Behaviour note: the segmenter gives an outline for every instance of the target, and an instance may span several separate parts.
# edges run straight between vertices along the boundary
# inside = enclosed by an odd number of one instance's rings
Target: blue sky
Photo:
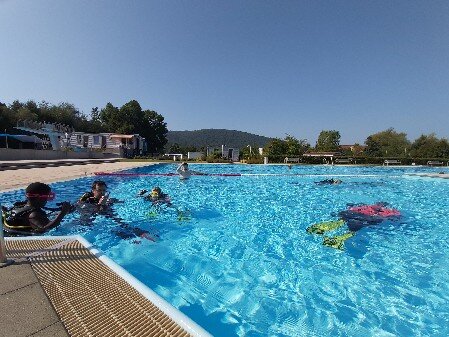
[[[413,140],[423,133],[435,132],[438,137],[449,138],[449,1],[228,1],[188,1],[0,0],[0,101],[10,104],[14,99],[72,103],[83,112],[89,113],[92,107],[103,108],[107,102],[120,106],[132,99],[138,100],[144,109],[152,109],[164,116],[170,130],[192,130],[204,128],[221,128],[239,130],[266,136],[284,138],[287,133],[299,139],[306,139],[314,145],[320,130],[339,130],[342,143],[364,142],[368,135],[393,127]]]

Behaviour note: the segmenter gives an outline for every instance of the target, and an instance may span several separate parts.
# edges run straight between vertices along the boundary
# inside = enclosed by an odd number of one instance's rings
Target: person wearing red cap
[[[62,202],[60,205],[60,210],[56,217],[52,220],[49,219],[44,209],[47,202],[53,200],[55,196],[55,194],[47,184],[36,182],[31,184],[26,188],[25,193],[27,200],[22,202],[16,202],[11,209],[2,208],[3,227],[7,230],[29,233],[42,233],[59,225],[65,215],[71,211],[72,207],[69,202]]]

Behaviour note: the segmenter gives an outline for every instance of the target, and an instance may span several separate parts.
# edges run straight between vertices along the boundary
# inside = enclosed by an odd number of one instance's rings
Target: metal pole
[[[3,226],[3,222],[2,225],[0,228],[0,268],[7,266],[15,262],[13,261],[15,260],[8,260],[6,256],[6,246],[4,241]]]
[[[6,134],[7,129],[5,129],[5,137],[6,147],[8,150],[8,137],[7,132]]]

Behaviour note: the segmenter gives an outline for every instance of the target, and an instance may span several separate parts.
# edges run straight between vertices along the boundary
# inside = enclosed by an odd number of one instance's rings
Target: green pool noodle
[[[348,232],[346,233],[338,236],[332,237],[325,237],[323,240],[323,245],[337,249],[342,250],[344,249],[344,242],[351,237],[354,236],[354,232]]]
[[[313,234],[324,234],[325,232],[334,230],[339,228],[345,224],[344,220],[338,220],[334,221],[329,221],[315,224],[307,228],[306,232]]]

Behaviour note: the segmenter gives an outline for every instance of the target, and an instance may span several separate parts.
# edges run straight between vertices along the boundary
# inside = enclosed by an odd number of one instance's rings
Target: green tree
[[[291,157],[296,157],[300,156],[306,152],[310,148],[310,144],[308,144],[306,140],[299,140],[294,137],[287,135],[284,140],[277,138],[271,140],[264,148],[263,153],[268,156],[273,157],[277,157],[278,159],[286,157],[286,156]]]
[[[0,104],[0,133],[2,133],[6,130],[8,131],[6,132],[11,132],[16,125],[17,120],[16,117],[16,113],[6,106],[6,104],[2,104],[1,106]]]
[[[74,105],[70,103],[64,102],[57,105],[54,105],[44,101],[38,104],[38,120],[47,122],[67,125],[72,127],[79,131],[86,131],[80,129],[80,125],[82,125],[86,119]]]
[[[156,112],[151,110],[147,110],[143,111],[140,105],[137,101],[133,100],[123,105],[120,109],[109,103],[101,111],[96,107],[92,109],[90,119],[79,111],[73,104],[67,103],[61,103],[56,105],[43,101],[38,104],[30,100],[25,103],[15,100],[9,107],[4,104],[0,104],[0,124],[3,129],[8,129],[10,133],[18,120],[34,120],[44,122],[57,123],[67,125],[72,127],[78,131],[94,133],[105,132],[109,132],[131,134],[139,134],[146,138],[149,152],[158,153],[162,152],[167,141],[166,136],[168,132],[166,124],[163,117]]]
[[[433,133],[429,135],[422,135],[413,142],[410,149],[410,155],[415,158],[449,158],[449,144],[447,139],[438,139]]]
[[[188,152],[197,152],[197,148],[194,146],[185,146],[187,147],[183,147],[180,149],[184,152],[181,153],[185,153],[187,155]]]
[[[144,114],[140,105],[136,100],[132,100],[122,106],[119,110],[119,114],[122,124],[119,128],[118,132],[126,134],[139,134],[143,136],[143,133],[148,125],[147,124],[145,119]]]
[[[172,144],[168,150],[168,153],[177,154],[182,153],[181,146],[180,148],[179,144],[175,143],[176,144]]]
[[[97,122],[101,123],[100,114],[99,108],[97,107],[93,107],[90,114],[91,115],[91,119],[93,122]]]
[[[242,147],[239,151],[239,155],[241,159],[260,158],[260,153],[259,155],[258,146],[255,144],[251,144],[253,145],[249,145]]]
[[[441,158],[449,158],[449,142],[448,140],[443,138],[442,140],[441,138],[438,145],[439,149],[438,157]]]
[[[147,145],[147,151],[151,153],[162,153],[167,140],[166,136],[168,132],[167,126],[164,121],[164,117],[156,112],[151,110],[142,110],[140,105],[136,100],[132,100],[119,108],[115,107],[110,103],[107,104],[105,108],[100,111],[99,118],[103,126],[108,132],[112,132],[128,134],[138,134],[146,138]]]
[[[23,103],[19,102],[18,100],[14,100],[12,104],[9,107],[12,111],[17,112],[23,107]]]
[[[250,147],[248,146],[246,147],[244,147],[239,150],[239,155],[241,159],[248,159],[250,158],[253,151],[251,146],[251,154],[250,151]]]
[[[407,149],[410,149],[410,143],[407,138],[405,133],[398,133],[392,128],[387,129],[387,130],[371,135],[366,139],[365,144],[367,147],[365,153],[370,156],[387,157],[405,157],[407,154]]]
[[[25,107],[20,108],[16,113],[16,116],[17,120],[31,120],[35,121],[38,120],[38,116],[36,113],[32,113],[29,109],[24,106]]]
[[[189,146],[183,147],[178,144],[179,143],[174,143],[173,145],[172,143],[168,149],[168,153],[179,154],[187,155],[189,151],[190,152],[196,152],[197,150],[197,148],[193,146]]]
[[[286,156],[288,149],[287,143],[285,141],[278,138],[276,138],[271,141],[265,146],[263,151],[264,155],[275,157],[279,157]]]
[[[317,151],[326,151],[324,152],[333,151],[337,151],[339,150],[340,142],[340,135],[339,131],[331,130],[324,130],[320,132],[320,133],[315,147]]]
[[[39,116],[40,112],[40,110],[38,106],[35,101],[29,100],[24,104],[24,108],[28,109],[30,112],[31,113],[37,116]]]
[[[287,145],[286,151],[286,155],[290,157],[301,156],[310,148],[310,145],[305,139],[299,140],[294,137],[287,135],[285,139],[286,147]]]
[[[121,125],[123,121],[120,115],[120,112],[118,108],[114,106],[109,102],[108,102],[105,107],[101,110],[99,115],[102,127],[108,132],[119,132]]]
[[[141,133],[145,137],[147,141],[148,151],[152,153],[162,153],[164,148],[167,143],[167,135],[168,131],[166,123],[163,116],[152,110],[145,110],[144,113],[146,129]]]
[[[374,136],[368,136],[365,142],[366,147],[365,151],[364,151],[366,155],[373,157],[381,157],[383,156],[382,147],[380,141]]]

